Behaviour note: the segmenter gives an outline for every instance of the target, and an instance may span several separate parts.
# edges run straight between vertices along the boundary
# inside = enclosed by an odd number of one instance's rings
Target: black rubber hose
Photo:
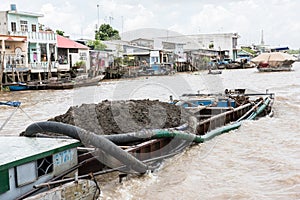
[[[138,142],[146,140],[152,139],[152,138],[155,134],[156,133],[152,130],[140,130],[142,131],[128,133],[122,134],[105,135],[104,137],[113,142],[114,143],[119,144],[123,144],[135,142]]]
[[[148,166],[127,152],[123,150],[118,146],[106,138],[100,135],[98,135],[75,126],[57,122],[49,121],[44,122],[39,122],[32,124],[26,128],[24,136],[33,136],[37,133],[49,132],[63,134],[72,137],[72,138],[80,140],[82,144],[87,145],[91,145],[98,148],[102,150],[106,153],[112,156],[131,169],[139,173],[144,173],[148,170]]]

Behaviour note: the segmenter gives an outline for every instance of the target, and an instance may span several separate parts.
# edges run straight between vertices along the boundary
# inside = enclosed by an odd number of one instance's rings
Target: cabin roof
[[[4,169],[8,169],[12,167],[27,163],[38,159],[43,158],[48,156],[62,151],[80,146],[82,144],[78,140],[72,139],[65,139],[43,138],[34,138],[24,137],[8,136],[0,137],[0,171]]]

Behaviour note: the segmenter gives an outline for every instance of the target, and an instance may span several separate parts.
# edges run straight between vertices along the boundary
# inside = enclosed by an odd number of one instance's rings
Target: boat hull
[[[292,70],[292,66],[281,66],[279,67],[257,67],[258,71],[261,72],[275,72],[286,71],[290,71]]]
[[[29,89],[27,85],[12,85],[8,86],[10,91],[20,91]]]
[[[52,89],[56,90],[57,89],[71,89],[79,87],[95,86],[96,85],[104,78],[104,75],[100,75],[93,78],[88,79],[78,80],[67,82],[58,83],[54,82],[52,83],[48,83],[46,87],[48,89]]]

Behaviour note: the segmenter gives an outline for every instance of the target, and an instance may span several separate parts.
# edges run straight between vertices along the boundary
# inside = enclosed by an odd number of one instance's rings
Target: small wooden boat
[[[218,70],[210,70],[210,68],[208,74],[217,75],[218,74],[222,74],[222,71]]]
[[[47,85],[46,88],[49,89],[57,90],[62,89],[73,89],[75,84],[73,81],[64,82],[60,81],[55,81],[57,82],[50,82],[45,85]]]
[[[100,75],[92,78],[78,79],[66,81],[56,81],[47,83],[47,89],[71,89],[79,87],[84,87],[97,85],[104,77],[104,75]]]
[[[18,82],[19,83],[14,83],[7,85],[10,91],[20,91],[29,89],[28,85],[26,83]]]

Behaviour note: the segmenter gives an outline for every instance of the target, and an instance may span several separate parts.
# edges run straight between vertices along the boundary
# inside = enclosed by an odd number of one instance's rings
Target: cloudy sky
[[[54,30],[62,30],[73,39],[86,38],[94,38],[94,31],[97,24],[108,23],[121,33],[143,28],[152,28],[165,29],[178,32],[182,34],[215,33],[231,33],[236,32],[240,35],[239,44],[243,45],[246,44],[260,43],[262,30],[263,30],[265,43],[274,46],[288,46],[294,49],[300,49],[300,14],[299,10],[300,6],[300,0],[184,0],[113,0],[29,0],[1,0],[0,9],[2,11],[10,9],[10,4],[16,4],[18,11],[22,11],[42,14],[45,16],[40,18],[40,22]]]

